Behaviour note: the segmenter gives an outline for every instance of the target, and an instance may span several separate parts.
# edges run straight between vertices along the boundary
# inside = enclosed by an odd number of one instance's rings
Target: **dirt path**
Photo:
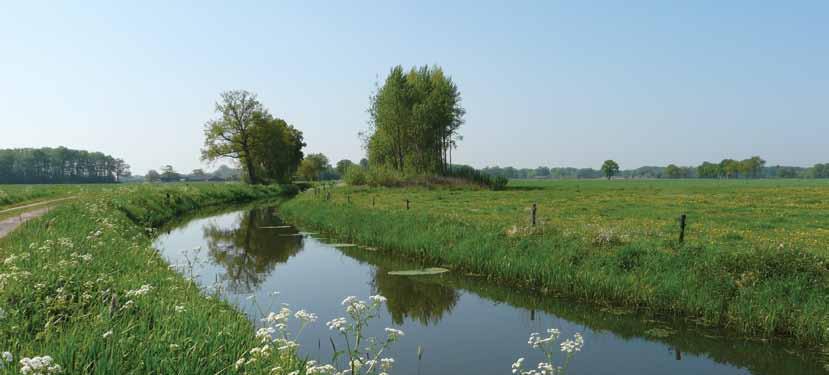
[[[67,197],[37,202],[25,205],[13,207],[6,209],[0,210],[0,214],[1,214],[17,210],[45,205],[58,202],[78,198],[74,196],[69,196],[71,197]]]
[[[29,220],[33,219],[42,215],[49,211],[52,207],[46,207],[24,212],[19,215],[0,221],[0,240],[20,225],[24,223]]]
[[[44,214],[54,207],[54,206],[41,207],[41,206],[51,205],[59,202],[77,198],[74,196],[33,203],[21,206],[0,210],[0,214],[6,213],[18,210],[24,210],[36,207],[40,207],[40,208],[33,209],[28,211],[21,212],[21,213],[6,219],[0,220],[0,240],[19,226],[25,222],[43,215]]]

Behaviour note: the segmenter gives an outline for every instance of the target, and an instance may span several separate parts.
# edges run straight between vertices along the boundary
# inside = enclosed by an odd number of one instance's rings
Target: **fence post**
[[[372,196],[372,207],[376,206],[375,205],[376,196]]]
[[[410,201],[407,197],[406,202],[406,209],[409,210],[410,208]]]
[[[533,227],[536,226],[536,222],[537,222],[536,218],[537,210],[537,204],[535,203],[533,203],[531,210],[531,222]]]
[[[682,243],[684,242],[686,223],[686,213],[685,215],[684,213],[680,215],[679,220],[680,231],[679,238],[679,242]]]

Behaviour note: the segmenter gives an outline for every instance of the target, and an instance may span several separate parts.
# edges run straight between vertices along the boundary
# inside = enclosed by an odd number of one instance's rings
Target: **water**
[[[721,333],[674,321],[664,321],[617,309],[609,309],[511,290],[473,276],[447,273],[441,275],[412,277],[387,275],[388,271],[420,268],[421,266],[362,248],[338,249],[325,244],[338,242],[315,234],[299,236],[296,228],[261,228],[287,225],[277,216],[275,207],[256,207],[192,218],[173,226],[157,240],[156,246],[171,264],[189,264],[185,272],[206,287],[219,283],[225,290],[228,301],[236,305],[256,323],[269,311],[277,311],[281,303],[289,303],[292,309],[305,309],[318,315],[320,319],[304,331],[299,339],[302,355],[329,363],[332,352],[330,337],[339,345],[341,340],[325,327],[325,321],[345,315],[340,304],[344,296],[355,295],[363,299],[380,293],[389,299],[380,319],[373,322],[369,333],[383,338],[383,327],[397,327],[406,333],[388,355],[396,359],[394,374],[508,374],[513,360],[526,356],[525,365],[533,366],[542,358],[528,347],[527,338],[531,332],[543,332],[548,328],[560,328],[564,339],[579,331],[584,337],[586,347],[572,360],[570,374],[799,374],[824,373],[820,356],[780,343],[768,344],[724,337]],[[654,327],[673,332],[668,337],[654,337]],[[422,348],[422,361],[417,358],[418,346]]]

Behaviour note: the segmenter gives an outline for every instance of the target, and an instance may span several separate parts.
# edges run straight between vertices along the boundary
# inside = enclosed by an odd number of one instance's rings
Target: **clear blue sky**
[[[50,2],[20,1],[4,3],[0,16],[0,148],[54,146],[98,150],[125,158],[137,173],[169,163],[184,172],[198,167],[203,123],[210,118],[219,92],[230,89],[252,89],[272,112],[304,131],[310,152],[324,152],[333,161],[364,156],[356,133],[365,128],[367,100],[378,78],[382,79],[392,65],[440,64],[459,85],[468,114],[455,160],[481,167],[488,165],[598,167],[605,158],[615,159],[625,168],[672,163],[695,165],[703,161],[761,155],[772,164],[809,165],[829,159],[829,2],[688,1],[524,2],[278,2],[130,2]]]

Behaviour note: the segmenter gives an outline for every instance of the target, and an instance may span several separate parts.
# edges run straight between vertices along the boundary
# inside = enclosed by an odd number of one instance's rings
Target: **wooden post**
[[[535,203],[533,203],[531,210],[531,222],[533,227],[536,226],[536,222],[537,222],[536,218],[537,212],[537,204]]]
[[[686,223],[686,213],[685,215],[684,213],[680,215],[679,221],[680,231],[679,238],[679,242],[682,243],[684,242]]]
[[[372,207],[374,207],[375,206],[376,196],[372,196]]]
[[[406,209],[409,210],[410,208],[410,200],[408,199],[406,199]]]

